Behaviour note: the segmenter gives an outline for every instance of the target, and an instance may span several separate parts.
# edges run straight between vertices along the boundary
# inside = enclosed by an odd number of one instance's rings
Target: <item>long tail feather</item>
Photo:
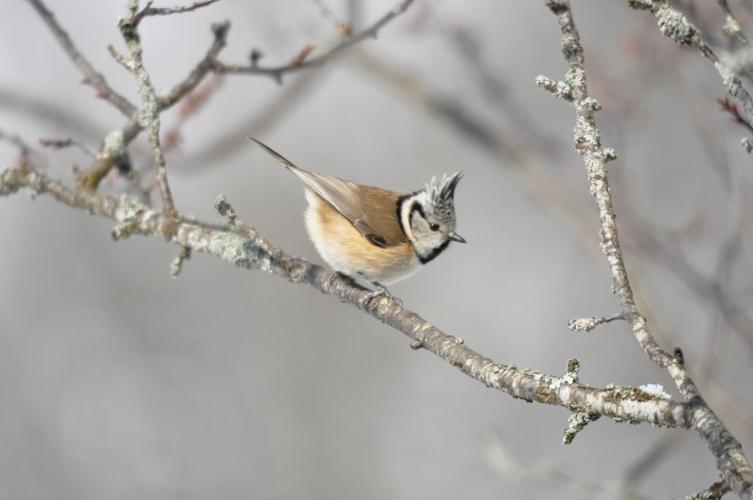
[[[275,158],[288,168],[296,170],[302,170],[294,164],[279,153],[257,139],[252,137],[247,137],[248,140],[253,142],[257,144],[263,148],[266,152]]]

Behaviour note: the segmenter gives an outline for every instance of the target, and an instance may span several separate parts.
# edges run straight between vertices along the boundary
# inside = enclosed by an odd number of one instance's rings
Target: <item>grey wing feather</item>
[[[260,146],[284,165],[302,181],[308,188],[327,202],[341,214],[349,220],[357,230],[365,236],[374,232],[365,220],[365,213],[360,207],[356,199],[359,188],[357,184],[339,178],[311,172],[299,168],[280,154],[256,139],[251,137],[247,138]]]

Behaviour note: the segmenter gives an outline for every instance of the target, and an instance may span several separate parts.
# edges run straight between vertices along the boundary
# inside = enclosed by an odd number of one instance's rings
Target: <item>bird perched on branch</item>
[[[466,243],[455,231],[456,223],[454,193],[463,172],[429,180],[424,189],[409,193],[387,190],[382,188],[362,185],[335,177],[303,170],[257,139],[248,138],[278,160],[304,183],[309,205],[305,213],[306,226],[310,237],[320,255],[332,268],[352,278],[365,278],[377,289],[372,295],[390,295],[384,285],[394,283],[411,275],[442,253],[451,241]]]

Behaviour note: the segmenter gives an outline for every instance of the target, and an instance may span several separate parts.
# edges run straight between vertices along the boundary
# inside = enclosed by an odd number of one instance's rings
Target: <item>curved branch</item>
[[[218,208],[231,222],[230,228],[180,218],[176,219],[151,209],[130,196],[114,197],[79,188],[73,189],[30,168],[9,168],[0,175],[0,195],[8,195],[24,188],[37,195],[47,194],[62,203],[117,222],[113,234],[116,240],[134,234],[159,237],[178,245],[183,253],[208,253],[243,268],[261,270],[284,278],[293,283],[305,284],[362,310],[371,316],[403,333],[413,341],[414,346],[424,348],[486,386],[527,401],[562,406],[577,414],[596,414],[620,421],[643,422],[661,426],[690,428],[695,410],[694,404],[676,402],[659,395],[631,387],[611,386],[601,389],[578,383],[575,362],[564,376],[558,377],[493,361],[466,346],[462,339],[443,332],[417,314],[402,307],[398,301],[383,296],[370,300],[370,291],[357,285],[345,276],[297,257],[290,256],[237,219],[223,198],[218,203]]]
[[[267,75],[280,82],[284,74],[302,69],[321,65],[344,50],[368,38],[376,38],[379,31],[394,18],[405,12],[414,0],[403,0],[367,28],[351,36],[346,37],[339,43],[317,56],[303,60],[297,57],[287,64],[267,67],[259,66],[254,59],[250,64],[240,65],[226,64],[218,61],[215,65],[214,70],[220,73],[237,73],[263,75]]]
[[[753,469],[742,451],[741,445],[704,401],[685,367],[681,351],[677,350],[674,356],[662,349],[651,334],[646,320],[637,307],[626,269],[618,235],[612,198],[607,178],[606,163],[617,158],[614,151],[601,145],[600,133],[596,125],[595,114],[601,107],[588,93],[583,51],[579,33],[574,23],[568,0],[545,0],[545,3],[558,18],[562,34],[562,52],[569,65],[562,87],[567,92],[554,94],[571,103],[576,110],[575,147],[584,160],[591,192],[599,211],[601,247],[607,259],[612,277],[612,290],[618,297],[623,309],[622,313],[631,325],[634,336],[650,359],[656,364],[667,371],[692,408],[691,425],[699,434],[716,458],[718,469],[729,486],[743,498],[753,498]],[[541,87],[552,92],[553,88],[546,77],[538,77],[537,82]]]

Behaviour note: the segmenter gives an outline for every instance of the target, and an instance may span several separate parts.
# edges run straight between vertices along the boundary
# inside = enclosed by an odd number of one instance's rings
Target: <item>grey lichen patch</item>
[[[587,424],[600,418],[600,414],[593,412],[574,412],[569,418],[567,427],[565,430],[563,438],[563,444],[571,444],[578,432],[579,432],[585,428]]]
[[[32,172],[27,175],[28,180],[29,178],[28,189],[29,195],[32,200],[36,198],[40,194],[43,192],[42,177],[35,172]]]
[[[584,109],[591,113],[598,112],[601,108],[600,104],[595,98],[589,97],[584,99],[582,104],[584,107]]]
[[[628,5],[633,8],[637,9],[646,10],[654,8],[655,5],[653,0],[628,0]]]
[[[725,15],[725,21],[722,27],[722,33],[727,36],[733,38],[743,41],[745,40],[744,36],[741,30],[740,25],[734,17],[730,15]]]
[[[545,0],[547,7],[556,15],[560,15],[568,10],[568,5],[559,1],[555,0]]]
[[[578,383],[579,377],[579,373],[581,366],[580,361],[576,358],[568,359],[566,373],[561,377],[551,379],[548,385],[548,389],[554,392],[558,391],[563,385],[570,385]]]
[[[568,101],[568,102],[572,102],[573,98],[572,91],[572,87],[563,81],[555,81],[543,75],[538,75],[535,80],[536,85],[558,97]]]
[[[604,161],[607,162],[616,160],[618,157],[616,151],[612,148],[607,147],[602,149],[602,152],[604,157]]]
[[[607,393],[605,399],[608,402],[617,404],[621,404],[627,401],[641,402],[652,401],[663,401],[668,400],[664,395],[645,391],[639,388],[621,386],[614,384],[610,384],[605,387]]]
[[[659,29],[663,34],[681,45],[691,45],[696,44],[700,40],[699,33],[693,24],[689,22],[683,14],[669,6],[663,5],[654,12]]]
[[[0,176],[0,196],[7,196],[17,192],[19,188],[18,182],[15,179],[18,174],[18,169],[11,167],[9,167],[4,170]]]
[[[595,317],[590,317],[586,318],[579,318],[568,321],[568,328],[573,331],[582,333],[586,333],[591,331],[600,324],[599,318]]]
[[[303,281],[306,275],[308,267],[306,262],[299,259],[286,259],[285,271],[290,282],[299,283]]]
[[[729,94],[734,97],[738,97],[743,89],[742,83],[739,77],[735,73],[720,62],[716,62],[715,66],[722,79],[724,86],[726,87]]]
[[[562,38],[562,51],[563,55],[568,61],[574,58],[581,56],[582,52],[582,49],[579,42],[577,37],[572,34],[564,34]]]
[[[571,377],[573,382],[578,382],[578,377],[581,366],[580,361],[576,358],[570,358],[567,363],[567,370],[566,374]]]
[[[170,274],[171,278],[176,279],[182,270],[184,262],[190,259],[191,255],[191,249],[188,247],[182,247],[178,254],[172,262],[170,266]]]
[[[251,267],[251,262],[245,249],[244,244],[247,240],[237,234],[229,232],[218,232],[209,239],[206,245],[206,250],[210,253],[226,261],[241,267]]]
[[[217,198],[214,205],[216,210],[224,217],[235,216],[234,211],[228,200],[225,196],[221,194]]]
[[[105,137],[102,150],[105,154],[114,159],[125,157],[127,154],[126,144],[124,140],[124,135],[122,130],[118,129],[111,132]]]
[[[123,239],[129,236],[138,229],[140,223],[142,218],[149,210],[146,206],[135,197],[130,195],[121,195],[117,208],[115,212],[115,217],[118,223],[113,229],[111,233],[113,239],[118,240]]]
[[[261,242],[255,239],[249,239],[244,243],[243,247],[247,255],[250,256],[254,264],[261,270],[270,273],[274,272],[273,258],[261,243]]]
[[[565,74],[564,80],[566,84],[573,88],[577,88],[581,89],[586,88],[585,72],[581,67],[575,66],[571,66]]]

